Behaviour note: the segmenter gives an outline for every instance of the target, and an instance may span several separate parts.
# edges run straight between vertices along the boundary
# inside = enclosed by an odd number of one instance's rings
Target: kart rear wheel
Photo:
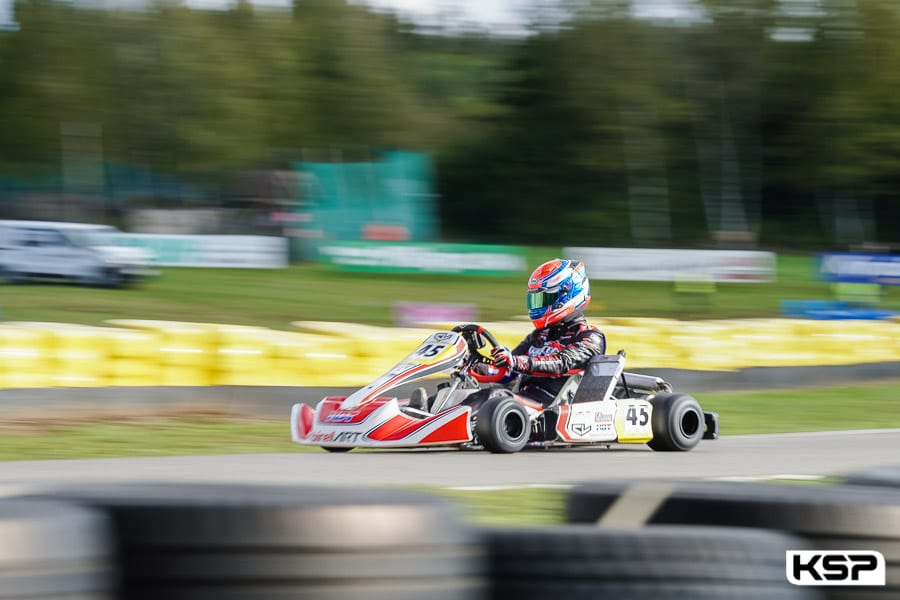
[[[343,453],[348,452],[354,448],[350,447],[345,447],[325,446],[321,446],[321,448],[329,452],[334,453]]]
[[[647,445],[655,451],[685,451],[690,450],[696,446],[702,438],[704,433],[704,416],[699,402],[689,395],[673,393],[662,393],[656,395],[650,400],[653,406],[652,421],[653,438]]]
[[[481,444],[492,453],[513,453],[522,450],[528,442],[531,433],[530,420],[527,410],[511,396],[499,396],[487,400],[478,411],[475,432]]]

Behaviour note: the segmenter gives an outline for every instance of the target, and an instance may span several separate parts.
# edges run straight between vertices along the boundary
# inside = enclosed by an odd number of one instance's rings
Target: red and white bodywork
[[[453,370],[463,361],[467,353],[466,341],[456,332],[436,332],[430,336],[412,353],[381,377],[347,397],[326,397],[314,409],[307,404],[294,404],[291,416],[292,439],[296,443],[334,448],[371,447],[400,447],[440,445],[457,445],[472,441],[471,407],[458,404],[444,408],[432,415],[401,411],[401,401],[386,392],[400,385],[432,375]]]
[[[306,404],[296,404],[292,411],[292,440],[301,444],[335,447],[405,447],[421,445],[452,445],[468,442],[472,439],[471,420],[471,407],[458,405],[427,418],[416,418],[401,412],[397,397],[381,397],[370,400],[358,409],[342,409],[341,404],[346,400],[338,397],[324,399],[314,410]]]
[[[496,339],[479,325],[468,324],[431,334],[416,350],[378,379],[346,397],[326,397],[314,407],[301,403],[293,405],[291,415],[291,439],[298,444],[318,446],[334,451],[359,447],[402,448],[429,446],[483,447],[493,452],[516,452],[526,446],[622,444],[647,444],[655,450],[691,450],[700,439],[718,438],[718,415],[703,411],[695,399],[686,395],[671,393],[671,386],[658,377],[624,372],[624,353],[594,356],[572,382],[572,389],[563,388],[554,400],[545,406],[514,393],[479,398],[476,410],[465,399],[480,387],[471,374],[478,361],[488,360],[480,351],[485,345],[482,335],[496,348]],[[397,387],[425,377],[450,372],[450,384],[439,388],[427,409],[414,405],[390,392]]]

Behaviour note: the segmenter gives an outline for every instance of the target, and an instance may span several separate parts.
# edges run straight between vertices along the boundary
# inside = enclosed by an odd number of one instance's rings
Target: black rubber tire
[[[704,429],[704,418],[702,409],[698,401],[689,395],[674,393],[660,393],[649,400],[653,406],[651,421],[653,434],[653,438],[647,445],[655,451],[688,451],[695,447],[703,437]]]
[[[575,581],[558,584],[548,581],[527,584],[513,583],[501,593],[497,592],[492,595],[492,600],[513,600],[527,598],[564,598],[568,600],[723,600],[823,600],[827,597],[811,588],[796,588],[789,590],[784,589],[783,585],[746,587],[738,588],[732,585],[712,583],[686,583],[676,580],[668,582],[622,584],[613,582],[583,582]],[[867,600],[862,598],[848,598],[845,600]],[[882,600],[889,600],[887,596]]]
[[[608,480],[577,485],[568,492],[565,518],[571,522],[597,522],[619,498],[626,495],[646,501],[652,495],[655,508],[646,518],[647,524],[693,524],[752,527],[787,531],[806,536],[900,539],[900,493],[887,489],[832,485],[801,485],[749,482]]]
[[[104,600],[112,597],[115,579],[109,520],[100,512],[58,502],[42,501],[2,500],[0,504],[0,599],[26,598]]]
[[[844,479],[844,483],[851,485],[859,485],[885,487],[900,489],[900,465],[885,465],[849,474]]]
[[[45,489],[39,495],[100,508],[112,517],[117,532],[128,543],[217,547],[311,547],[327,550],[359,550],[363,547],[384,548],[386,544],[401,547],[420,544],[430,539],[439,547],[472,541],[472,533],[458,523],[458,509],[455,504],[429,494],[373,488],[275,486],[270,485],[178,484],[129,483],[68,485]],[[338,516],[352,515],[354,523],[365,520],[370,522],[366,527],[352,526]],[[416,527],[401,522],[385,523],[385,519],[392,517],[416,520]]]
[[[856,586],[858,587],[838,588],[826,588],[829,590],[825,594],[826,600],[896,600],[899,596],[896,589],[890,589],[882,587],[866,587]]]
[[[479,409],[476,416],[476,422],[475,433],[480,443],[488,450],[493,453],[513,453],[522,450],[529,441],[531,433],[530,419],[527,410],[511,396],[505,395],[488,399]]]
[[[808,548],[845,549],[835,547],[835,542],[849,547],[880,551],[887,561],[887,590],[900,597],[900,493],[888,488],[836,485],[803,485],[698,481],[686,482],[607,481],[576,486],[569,492],[566,509],[566,519],[571,522],[599,522],[613,525],[624,519],[640,514],[640,523],[718,526],[735,526],[783,531],[802,537],[809,543]],[[850,597],[840,588],[828,588],[828,598]]]
[[[163,581],[170,582],[216,581],[220,583],[239,582],[256,579],[261,580],[302,581],[328,580],[332,581],[360,579],[372,580],[421,578],[431,580],[460,574],[459,566],[471,558],[470,548],[452,547],[440,553],[441,560],[436,560],[436,553],[412,548],[381,552],[363,551],[355,553],[327,552],[301,553],[278,550],[259,550],[243,553],[218,549],[209,550],[197,549],[190,552],[191,561],[174,560],[170,557],[157,554],[145,557],[138,563],[134,563],[130,575],[148,582]]]
[[[237,587],[230,583],[204,582],[200,585],[182,586],[145,585],[128,593],[128,600],[285,600],[474,600],[486,599],[487,583],[473,579],[467,582],[457,579],[438,581],[423,579],[397,580],[377,580],[364,583],[337,581],[314,584],[278,584],[242,585]]]
[[[433,586],[445,600],[464,600],[485,590],[481,552],[475,532],[461,523],[455,504],[426,494],[375,489],[218,485],[135,485],[70,486],[47,491],[45,495],[98,508],[110,515],[120,552],[122,598],[221,598],[235,600],[291,598],[356,599],[361,595],[386,600],[424,598]]]
[[[326,446],[321,446],[321,448],[327,451],[333,453],[345,453],[350,451],[354,449],[353,447],[348,447]]]
[[[784,552],[802,545],[802,540],[779,533],[736,528],[657,526],[635,529],[611,529],[586,525],[564,525],[552,527],[492,528],[484,529],[494,600],[549,597],[572,599],[618,598],[663,600],[688,598],[702,600],[742,598],[751,599],[812,599],[821,597],[817,592],[792,586],[785,579]]]

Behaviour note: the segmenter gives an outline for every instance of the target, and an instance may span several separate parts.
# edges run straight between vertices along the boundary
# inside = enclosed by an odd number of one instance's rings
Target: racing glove
[[[482,362],[479,362],[472,366],[471,373],[475,380],[481,383],[497,383],[506,381],[510,375],[510,371],[506,368],[502,368],[495,365]]]
[[[472,372],[477,375],[484,376],[491,376],[496,375],[499,371],[498,367],[483,362],[479,362],[472,366]]]
[[[504,367],[514,371],[523,372],[528,372],[530,369],[530,361],[528,356],[522,355],[513,355],[509,348],[501,346],[497,346],[491,352],[493,359],[498,367]]]

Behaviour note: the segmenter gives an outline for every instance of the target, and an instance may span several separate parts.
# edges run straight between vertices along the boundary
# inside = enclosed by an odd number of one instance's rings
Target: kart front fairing
[[[298,444],[322,446],[329,448],[380,447],[402,447],[462,444],[473,440],[471,408],[453,401],[445,402],[431,414],[406,407],[391,391],[398,386],[416,381],[425,377],[456,370],[466,361],[469,351],[466,341],[459,333],[443,331],[432,334],[413,352],[381,377],[346,397],[325,397],[314,409],[306,404],[295,404],[292,409],[291,419],[292,439]]]

